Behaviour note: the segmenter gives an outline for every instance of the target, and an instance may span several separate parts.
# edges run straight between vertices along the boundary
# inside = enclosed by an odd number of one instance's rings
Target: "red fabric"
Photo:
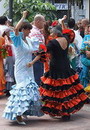
[[[62,86],[67,84],[68,85],[73,84],[71,83],[76,82],[74,81],[78,79],[78,74],[74,74],[76,75],[73,75],[65,79],[60,79],[56,80],[49,77],[42,76],[41,79],[41,81],[45,84],[46,84],[50,85],[54,87],[58,86]]]
[[[53,27],[57,25],[58,25],[58,21],[56,20],[52,22],[51,26],[53,26]]]
[[[71,43],[74,41],[75,35],[74,31],[70,29],[65,29],[61,31],[63,32],[61,33],[65,34],[69,34],[70,42]]]
[[[45,53],[47,50],[47,49],[45,45],[44,44],[40,44],[39,46],[39,50],[43,50]]]
[[[13,48],[9,45],[6,45],[7,53],[8,51],[8,56],[13,56],[12,49]]]

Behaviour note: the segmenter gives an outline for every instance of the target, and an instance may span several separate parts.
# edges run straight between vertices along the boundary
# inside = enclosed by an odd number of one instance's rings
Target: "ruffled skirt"
[[[42,105],[40,101],[40,97],[37,84],[29,78],[26,78],[25,80],[18,84],[12,86],[12,90],[10,92],[11,95],[8,99],[8,101],[6,105],[7,105],[4,111],[3,117],[10,120],[16,120],[16,117],[19,116],[24,115],[37,116],[41,116],[44,114],[41,111],[41,107]]]
[[[88,96],[86,95],[82,85],[80,83],[78,76],[75,72],[74,70],[70,69],[69,71],[65,73],[61,72],[62,74],[60,75],[59,73],[58,75],[54,73],[50,72],[50,71],[45,73],[44,76],[41,77],[41,85],[39,89],[40,93],[40,94],[42,97],[43,104],[42,109],[43,112],[50,115],[55,116],[60,116],[69,115],[78,111],[79,111],[84,104],[88,99]]]

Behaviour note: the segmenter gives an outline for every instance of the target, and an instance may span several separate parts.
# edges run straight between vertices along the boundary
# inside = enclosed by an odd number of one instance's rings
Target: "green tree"
[[[55,6],[48,2],[43,3],[42,0],[13,0],[13,21],[18,21],[21,17],[21,12],[25,10],[27,10],[31,13],[28,15],[28,20],[31,21],[32,21],[34,16],[38,13],[42,14],[46,16],[46,19],[55,19],[56,15],[55,17],[54,11],[56,10]],[[7,6],[9,0],[4,4]],[[9,9],[8,11],[7,9],[7,15],[8,13]]]

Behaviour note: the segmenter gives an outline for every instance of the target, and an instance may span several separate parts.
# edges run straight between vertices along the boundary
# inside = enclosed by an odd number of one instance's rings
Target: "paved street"
[[[9,121],[5,119],[2,118],[2,114],[5,106],[5,104],[7,100],[7,98],[5,97],[0,97],[0,130],[90,130],[90,105],[86,105],[82,108],[81,112],[80,110],[77,114],[72,115],[71,120],[72,121],[64,122],[60,119],[53,119],[47,115],[44,116],[40,118],[36,117],[28,117],[30,118],[26,121],[27,125],[25,126],[18,125],[16,122]]]

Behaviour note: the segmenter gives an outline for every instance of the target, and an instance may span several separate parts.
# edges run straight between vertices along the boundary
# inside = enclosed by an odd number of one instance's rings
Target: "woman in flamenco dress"
[[[68,120],[70,119],[70,115],[80,110],[83,106],[88,100],[88,96],[86,95],[82,85],[80,83],[78,74],[73,70],[70,66],[69,60],[67,54],[68,56],[68,51],[69,43],[72,43],[74,39],[75,34],[74,34],[73,30],[67,29],[63,30],[64,37],[62,34],[63,33],[56,29],[55,31],[56,31],[57,38],[50,41],[49,42],[46,47],[46,50],[41,44],[41,47],[37,57],[33,61],[29,63],[29,66],[32,66],[36,60],[37,59],[39,59],[39,56],[45,63],[45,54],[43,53],[49,53],[51,56],[50,60],[50,64],[48,72],[45,72],[43,76],[41,78],[41,85],[39,89],[40,93],[41,94],[43,103],[42,110],[45,114],[49,114],[49,115],[54,117],[56,116],[60,117],[61,116],[63,120]]]
[[[25,125],[26,124],[23,120],[23,116],[25,118],[27,118],[28,114],[30,116],[38,116],[38,117],[43,115],[43,113],[41,111],[41,105],[42,105],[40,100],[41,98],[38,90],[38,86],[34,80],[33,67],[29,68],[27,65],[32,59],[33,46],[30,38],[28,38],[28,33],[29,35],[31,28],[32,30],[32,26],[29,22],[25,22],[25,19],[28,13],[27,11],[23,11],[22,16],[22,17],[15,27],[15,31],[14,32],[10,32],[10,37],[12,41],[14,46],[15,60],[15,68],[14,72],[16,84],[12,86],[12,88],[10,92],[10,96],[6,105],[3,115],[3,117],[9,120],[17,121],[17,123],[21,125]],[[18,31],[21,30],[21,32]]]

